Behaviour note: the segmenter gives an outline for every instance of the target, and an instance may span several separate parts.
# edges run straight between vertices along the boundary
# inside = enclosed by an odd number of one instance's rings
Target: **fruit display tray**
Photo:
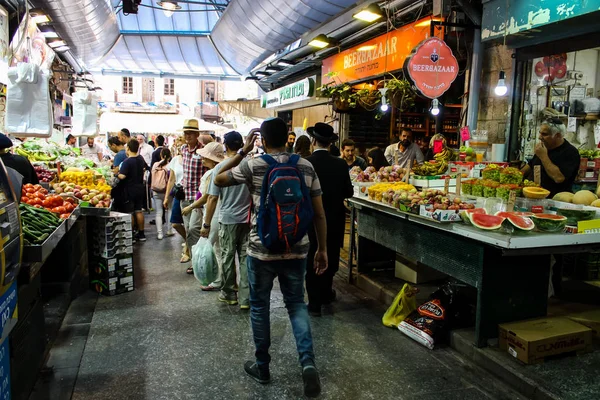
[[[112,207],[112,200],[111,203],[111,207],[105,207],[101,208],[93,207],[88,207],[84,205],[88,204],[90,203],[83,202],[80,204],[81,212],[81,216],[85,216],[106,217],[110,215],[110,211]]]
[[[38,245],[23,246],[22,261],[24,263],[41,262],[43,263],[50,255],[67,232],[68,230],[67,225],[67,220],[64,220],[57,228],[42,244]]]

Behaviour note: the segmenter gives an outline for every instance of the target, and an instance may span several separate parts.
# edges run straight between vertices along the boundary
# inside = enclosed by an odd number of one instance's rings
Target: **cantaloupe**
[[[574,194],[570,192],[560,192],[553,197],[553,200],[558,201],[570,203],[573,201]]]
[[[572,199],[573,204],[579,204],[588,206],[593,202],[599,198],[595,194],[590,191],[586,190],[580,190],[582,191],[578,191],[573,197],[573,201]]]
[[[591,206],[600,208],[600,199],[599,199],[595,200],[595,201],[591,203]]]
[[[526,198],[535,199],[544,199],[550,195],[550,193],[548,190],[538,187],[527,187],[523,188],[523,194]]]

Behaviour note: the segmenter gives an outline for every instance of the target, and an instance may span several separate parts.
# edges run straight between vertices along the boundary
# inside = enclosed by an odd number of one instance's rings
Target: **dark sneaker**
[[[223,302],[229,305],[237,305],[238,303],[237,299],[234,297],[228,297],[222,294],[221,293],[218,297],[219,302]]]
[[[308,304],[307,307],[309,314],[310,315],[314,317],[318,317],[322,316],[322,314],[321,307],[312,306],[311,304]]]
[[[251,361],[247,361],[244,365],[244,369],[248,375],[249,375],[255,380],[259,383],[266,384],[270,383],[270,374],[268,368],[260,368],[255,362]]]
[[[138,232],[135,238],[137,240],[135,241],[145,242],[146,240],[145,233],[143,232]]]
[[[311,365],[307,365],[303,369],[302,375],[304,384],[304,396],[311,398],[317,397],[321,391],[321,385],[320,381],[319,374],[315,366]]]

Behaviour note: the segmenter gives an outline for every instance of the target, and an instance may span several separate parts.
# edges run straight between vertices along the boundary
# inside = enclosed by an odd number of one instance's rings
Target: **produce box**
[[[106,279],[116,277],[121,277],[133,275],[133,259],[132,255],[117,256],[119,257],[110,258],[92,257],[89,264],[90,274],[90,279]]]
[[[587,327],[591,329],[593,334],[596,338],[600,339],[600,310],[593,310],[589,311],[567,315],[565,316],[569,319]]]
[[[545,357],[572,352],[588,352],[592,350],[592,329],[564,317],[549,317],[499,325],[499,344],[500,350],[506,351],[515,358],[527,364],[533,364],[543,362]]]
[[[133,291],[134,289],[134,278],[132,273],[130,276],[119,277],[115,277],[104,279],[90,279],[90,285],[91,289],[103,295],[108,296],[112,296]]]
[[[398,207],[399,211],[410,213],[414,214],[419,215],[420,206],[417,204],[409,204],[399,203]]]
[[[112,258],[121,255],[129,255],[133,254],[133,247],[125,245],[116,245],[113,247],[107,249],[106,247],[97,245],[94,243],[93,248],[92,246],[91,252],[92,256],[104,258]]]
[[[6,286],[1,290],[2,294],[0,296],[0,314],[2,318],[0,322],[0,342],[7,341],[8,336],[17,324],[18,315],[17,300],[17,284],[16,280],[10,285]]]
[[[104,230],[106,228],[110,228],[116,225],[128,224],[131,228],[131,215],[127,214],[114,212],[110,212],[107,216],[98,216],[96,220],[94,221],[95,225],[98,229]]]
[[[108,251],[116,247],[131,247],[133,244],[133,237],[123,237],[118,235],[127,233],[118,231],[116,234],[102,235],[95,236],[93,239],[93,248],[97,249],[101,249],[104,251]]]
[[[11,378],[10,373],[11,369],[10,356],[10,349],[9,340],[4,340],[0,345],[0,399],[5,400],[11,400]]]
[[[421,205],[419,211],[419,215],[440,222],[461,222],[462,218],[460,216],[460,210],[443,210],[437,209],[439,210],[428,209],[426,205]]]
[[[110,208],[102,207],[94,207],[90,205],[91,204],[87,202],[84,202],[80,203],[81,213],[81,214],[85,216],[94,216],[99,217],[106,216],[110,216],[111,210],[110,212]]]
[[[116,229],[120,226],[114,226],[115,230],[111,228],[107,231],[108,230],[101,230],[93,229],[92,232],[93,239],[100,241],[104,243],[110,243],[116,240],[121,239],[133,239],[133,233],[130,225],[126,226],[120,225],[121,229]]]

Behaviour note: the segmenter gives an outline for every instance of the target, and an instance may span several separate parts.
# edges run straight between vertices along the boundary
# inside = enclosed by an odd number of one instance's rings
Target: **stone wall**
[[[508,134],[507,129],[510,116],[509,111],[510,101],[513,88],[512,81],[512,56],[513,50],[509,49],[501,44],[492,43],[484,46],[483,58],[483,69],[481,79],[480,101],[479,105],[478,124],[477,130],[488,130],[488,143],[504,143],[506,135]],[[505,80],[508,88],[508,93],[502,97],[495,96],[494,90],[498,82],[500,70],[504,70],[506,76]]]

